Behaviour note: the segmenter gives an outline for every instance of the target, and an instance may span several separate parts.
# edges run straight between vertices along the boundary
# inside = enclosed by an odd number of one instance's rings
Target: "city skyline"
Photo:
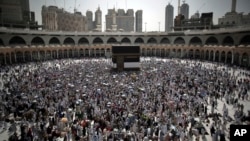
[[[65,8],[65,10],[69,12],[73,12],[75,6],[78,11],[80,11],[85,17],[87,10],[93,11],[92,12],[96,11],[99,6],[102,12],[102,25],[105,25],[105,18],[104,18],[108,11],[108,9],[116,8],[117,9],[132,9],[135,11],[139,10],[143,10],[143,25],[142,30],[145,31],[145,25],[147,32],[152,31],[159,31],[159,25],[160,27],[160,31],[165,31],[165,7],[171,0],[158,0],[157,3],[151,0],[110,0],[84,0],[86,1],[75,0],[69,1],[65,0],[44,0],[42,1],[30,0],[30,7],[31,11],[35,11],[37,21],[40,25],[42,23],[41,18],[41,7],[44,5],[48,6],[51,5],[57,6],[60,8]],[[196,0],[185,0],[189,5],[189,17],[193,15],[197,10],[201,13],[204,12],[213,12],[214,16],[213,20],[214,24],[218,24],[218,19],[225,15],[226,13],[231,11],[231,0],[219,0],[221,1],[213,0],[209,0],[209,4],[206,0],[199,0],[199,2]],[[250,5],[247,0],[237,0],[237,4],[236,9],[237,12],[242,12],[246,14],[250,13],[249,7]],[[172,0],[171,5],[172,4],[174,8],[174,18],[177,14],[178,0]],[[104,30],[105,26],[102,26],[102,30]]]

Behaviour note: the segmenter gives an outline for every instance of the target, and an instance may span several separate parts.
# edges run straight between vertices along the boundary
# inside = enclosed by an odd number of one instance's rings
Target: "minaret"
[[[117,31],[116,17],[116,12],[114,7],[112,14],[112,31]]]
[[[236,12],[236,0],[232,0],[232,3],[231,12]]]
[[[102,29],[102,10],[101,12],[100,8],[99,6],[95,14],[96,30],[99,31],[103,30]]]
[[[181,14],[180,9],[180,0],[178,0],[178,15],[180,15]]]

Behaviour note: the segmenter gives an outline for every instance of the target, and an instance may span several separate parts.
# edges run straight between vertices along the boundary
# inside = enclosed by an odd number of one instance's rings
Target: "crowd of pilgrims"
[[[110,59],[101,58],[87,58],[81,59],[54,60],[45,62],[34,62],[1,67],[0,84],[0,108],[1,112],[0,123],[1,129],[10,132],[9,141],[78,141],[82,140],[95,141],[115,141],[119,140],[128,141],[180,141],[207,140],[206,136],[210,136],[215,141],[223,141],[229,136],[228,129],[229,124],[248,124],[249,116],[240,100],[248,101],[249,79],[249,72],[245,70],[241,70],[235,67],[229,67],[222,64],[217,64],[206,62],[188,60],[153,58],[141,58],[141,67],[140,71],[130,71],[118,72],[112,70],[112,63]],[[218,112],[217,108],[219,99],[224,101],[222,112]],[[233,104],[233,117],[228,113],[232,110],[227,107]],[[240,73],[235,73],[238,69]],[[211,130],[206,130],[205,126]],[[240,79],[239,76],[245,76]]]

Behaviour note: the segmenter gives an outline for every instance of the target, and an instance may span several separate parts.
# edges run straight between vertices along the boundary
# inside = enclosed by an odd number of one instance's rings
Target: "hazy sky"
[[[145,31],[145,24],[146,22],[146,31],[159,31],[159,24],[160,26],[160,30],[163,31],[165,30],[165,9],[166,5],[170,2],[174,7],[174,16],[178,15],[177,14],[178,0],[30,0],[30,7],[31,11],[35,11],[36,15],[36,19],[40,25],[41,23],[41,8],[43,4],[47,6],[51,5],[55,5],[61,8],[65,8],[68,12],[73,12],[74,7],[84,15],[86,15],[86,11],[89,10],[94,13],[99,5],[102,12],[102,23],[104,24],[105,20],[105,16],[107,13],[107,9],[115,8],[128,9],[134,9],[134,13],[137,10],[143,10],[143,31]],[[213,20],[216,25],[218,22],[218,18],[221,17],[231,10],[231,0],[185,0],[189,5],[189,16],[193,15],[198,9],[200,12],[213,12],[214,14]],[[243,12],[246,14],[250,13],[250,0],[237,0],[237,4],[236,11],[239,12]]]

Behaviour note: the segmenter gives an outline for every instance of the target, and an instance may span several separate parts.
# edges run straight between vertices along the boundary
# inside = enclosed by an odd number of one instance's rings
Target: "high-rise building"
[[[242,26],[249,25],[250,23],[250,13],[249,13],[245,15],[242,13],[240,13],[236,12],[236,0],[232,0],[231,11],[226,13],[223,17],[218,19],[218,25],[221,27],[227,27],[238,26]]]
[[[93,15],[92,11],[89,11],[89,9],[86,13],[86,17],[87,21],[88,31],[92,31],[94,28]]]
[[[170,3],[166,6],[165,11],[165,29],[166,33],[167,31],[171,31],[173,26],[174,14],[174,8]]]
[[[184,0],[183,3],[180,8],[180,12],[183,16],[184,14],[185,19],[189,19],[189,5],[187,3],[186,4]]]
[[[29,0],[0,0],[0,18],[1,26],[9,27],[22,28],[30,28],[34,29],[38,28],[37,22],[35,20],[35,16],[34,12],[31,12],[30,9],[29,4]]]
[[[95,29],[93,30],[98,31],[102,31],[102,10],[101,12],[100,8],[99,6],[95,13]]]
[[[125,12],[124,10],[120,9],[118,9],[117,13],[115,9],[110,9],[109,8],[108,13],[106,16],[106,25],[107,31],[112,30],[110,31],[115,31],[119,30],[120,31],[124,31],[129,32],[134,31],[134,23],[135,19],[134,17],[134,13],[133,9],[128,9],[126,13]]]
[[[75,13],[71,13],[58,8],[59,7],[53,6],[47,6],[49,7],[43,6],[42,9],[42,22],[44,29],[54,31],[87,31],[88,28],[87,23],[86,17],[84,16],[79,12],[75,11]]]
[[[135,24],[136,28],[135,26],[136,30],[135,28],[136,32],[142,32],[142,28],[143,18],[142,19],[143,11],[141,10],[136,11],[136,12],[135,16],[136,14],[135,18],[136,18],[135,22],[136,26]]]

